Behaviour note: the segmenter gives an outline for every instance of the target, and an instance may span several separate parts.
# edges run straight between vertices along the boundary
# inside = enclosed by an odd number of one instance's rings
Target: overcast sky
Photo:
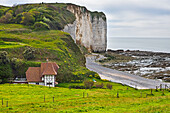
[[[101,11],[105,13],[107,17],[108,27],[108,36],[111,37],[163,37],[170,37],[170,0],[0,0],[0,4],[2,5],[11,6],[14,4],[32,3],[49,2],[56,2],[73,3],[87,7],[89,10],[94,11]]]

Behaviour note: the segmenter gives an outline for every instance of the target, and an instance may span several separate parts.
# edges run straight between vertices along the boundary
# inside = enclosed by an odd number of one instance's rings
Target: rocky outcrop
[[[84,7],[79,6],[71,4],[68,4],[67,6],[67,10],[68,10],[74,14],[76,18],[76,19],[73,24],[69,24],[64,27],[63,31],[70,33],[70,34],[75,42],[85,47],[90,51],[95,52],[101,52],[106,51],[107,43],[107,28],[106,17],[104,13],[100,12],[91,12]]]

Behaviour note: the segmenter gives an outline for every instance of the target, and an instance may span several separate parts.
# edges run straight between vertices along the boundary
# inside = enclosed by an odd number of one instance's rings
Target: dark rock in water
[[[166,82],[170,82],[170,77],[166,78],[162,79]]]
[[[116,52],[121,53],[125,51],[121,49],[120,50],[116,50]]]
[[[130,52],[129,48],[127,51],[126,49],[126,52]]]

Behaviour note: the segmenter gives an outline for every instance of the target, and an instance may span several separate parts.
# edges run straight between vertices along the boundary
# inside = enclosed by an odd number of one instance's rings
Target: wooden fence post
[[[119,98],[119,93],[117,91],[117,98]]]
[[[3,104],[3,97],[2,99],[2,106]]]
[[[151,95],[153,95],[152,90],[151,88]]]
[[[166,95],[164,93],[164,89],[162,92],[162,96]]]
[[[45,94],[44,96],[44,103],[45,101]]]
[[[158,86],[156,86],[156,93],[158,90]]]
[[[141,99],[142,97],[142,91],[141,93]]]
[[[83,93],[83,99],[84,97],[84,91]]]
[[[162,84],[160,84],[160,92],[162,89]]]
[[[165,83],[165,91],[167,86]]]
[[[6,107],[8,107],[8,102],[7,100]]]
[[[53,98],[53,103],[54,101],[54,96]]]

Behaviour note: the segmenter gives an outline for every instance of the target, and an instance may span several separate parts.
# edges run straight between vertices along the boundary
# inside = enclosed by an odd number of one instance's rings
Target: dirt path
[[[114,82],[124,84],[129,86],[132,87],[139,89],[152,89],[150,88],[154,89],[157,87],[155,86],[160,86],[161,83],[163,88],[164,86],[165,88],[165,84],[169,86],[170,88],[170,83],[168,83],[162,82],[158,80],[154,80],[145,78],[135,75],[134,75],[127,73],[123,72],[108,68],[102,66],[96,63],[92,60],[90,59],[92,58],[88,57],[86,59],[86,67],[92,71],[94,71],[98,73],[102,79],[106,79],[111,81]]]

